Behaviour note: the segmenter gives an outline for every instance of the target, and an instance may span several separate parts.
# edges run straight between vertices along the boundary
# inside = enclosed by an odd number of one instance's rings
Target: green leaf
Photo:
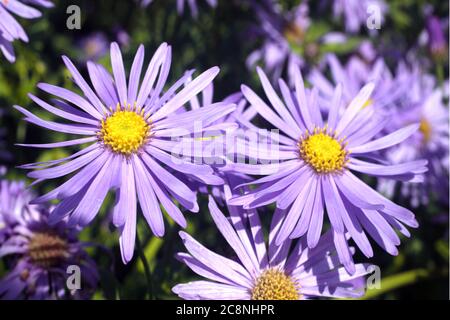
[[[369,299],[374,298],[385,293],[390,292],[399,288],[416,283],[429,277],[430,277],[431,273],[429,270],[423,269],[416,269],[408,271],[383,278],[381,280],[380,288],[367,289],[365,296],[360,299]]]
[[[353,51],[360,45],[362,39],[358,38],[354,37],[355,38],[349,38],[343,43],[329,43],[320,45],[320,49],[321,53],[327,53],[332,52],[340,55],[349,53]]]
[[[153,236],[145,247],[144,252],[146,258],[150,265],[150,267],[153,271],[155,264],[151,262],[156,260],[154,260],[157,254],[163,243],[163,239]],[[137,268],[140,273],[144,273],[144,267],[142,263],[143,262],[139,260],[137,264]]]
[[[328,24],[321,22],[317,22],[313,24],[306,30],[305,39],[305,43],[313,42],[317,41],[319,38],[326,34],[330,31],[330,28]]]
[[[443,240],[438,240],[440,241],[437,241],[435,246],[436,250],[444,260],[449,261],[449,246],[448,242]]]

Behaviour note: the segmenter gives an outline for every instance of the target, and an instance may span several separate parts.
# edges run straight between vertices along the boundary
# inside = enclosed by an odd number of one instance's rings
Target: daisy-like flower
[[[327,120],[323,119],[317,104],[317,89],[305,91],[301,74],[298,69],[295,75],[295,91],[291,92],[284,81],[279,82],[284,103],[276,93],[262,70],[257,70],[265,92],[273,108],[271,108],[247,86],[242,86],[243,94],[260,115],[282,132],[279,137],[279,152],[273,153],[266,150],[261,145],[257,158],[261,163],[254,164],[244,163],[236,163],[229,166],[227,170],[235,170],[242,173],[265,176],[251,183],[258,187],[239,197],[229,200],[230,205],[244,205],[244,208],[254,208],[275,202],[278,208],[286,211],[286,217],[275,240],[278,246],[288,238],[297,238],[306,235],[308,247],[313,248],[317,246],[321,234],[325,210],[330,221],[334,241],[340,260],[351,273],[355,271],[346,236],[347,232],[364,254],[369,258],[374,254],[366,232],[384,249],[394,255],[398,254],[396,247],[401,241],[395,232],[395,228],[409,237],[409,233],[405,226],[418,227],[417,223],[412,212],[392,202],[378,193],[353,173],[354,171],[374,176],[406,181],[415,181],[426,171],[426,161],[420,160],[392,165],[380,163],[377,156],[377,152],[397,144],[406,139],[418,129],[419,124],[413,124],[377,139],[373,139],[384,127],[386,122],[374,116],[373,108],[362,108],[369,99],[374,88],[373,84],[367,84],[345,108],[341,103],[342,89],[341,85],[336,86]]]
[[[360,30],[361,26],[365,26],[370,15],[371,14],[377,13],[381,14],[381,18],[383,19],[388,9],[387,4],[382,0],[332,0],[333,10],[334,17],[341,18],[345,21],[345,25],[346,31],[351,32],[357,32]]]
[[[0,23],[0,49],[7,60],[11,63],[15,61],[15,55],[12,42],[19,39],[25,42],[28,42],[28,38],[23,28],[11,14],[12,13],[26,19],[33,19],[41,16],[41,12],[29,5],[41,6],[48,8],[53,6],[52,2],[48,0],[0,0],[0,15],[3,23]]]
[[[121,53],[117,43],[112,43],[111,48],[111,60],[114,79],[102,66],[89,62],[87,66],[95,93],[67,57],[62,58],[85,97],[63,88],[47,84],[38,84],[39,88],[50,94],[57,96],[53,106],[33,95],[29,97],[44,109],[74,123],[66,124],[43,120],[20,106],[15,107],[25,115],[27,121],[54,131],[86,136],[75,140],[40,145],[32,144],[26,146],[32,147],[51,148],[92,143],[80,151],[66,158],[47,162],[25,165],[29,169],[39,169],[28,174],[39,181],[61,177],[78,172],[66,182],[50,192],[33,201],[39,203],[55,199],[61,200],[49,217],[53,223],[69,214],[69,224],[85,226],[96,216],[109,190],[116,190],[116,202],[113,212],[113,222],[120,230],[120,244],[123,261],[128,262],[133,256],[136,228],[136,214],[138,202],[151,229],[156,236],[163,236],[165,228],[160,204],[172,219],[182,227],[186,227],[186,221],[179,207],[175,205],[173,199],[192,212],[198,212],[196,193],[170,171],[197,177],[205,184],[221,185],[223,180],[213,174],[211,167],[202,163],[197,164],[192,160],[203,155],[195,150],[180,159],[171,154],[180,141],[189,140],[199,124],[205,129],[212,122],[233,111],[236,105],[220,102],[181,114],[175,112],[210,84],[219,71],[217,67],[207,70],[179,91],[191,74],[186,74],[163,94],[162,91],[168,77],[171,61],[171,47],[164,43],[160,46],[152,58],[141,83],[141,73],[144,57],[144,47],[140,46],[134,59],[127,84]]]
[[[3,243],[11,230],[8,226],[14,224],[17,215],[18,217],[25,206],[26,207],[32,198],[31,193],[26,191],[23,181],[9,181],[3,178],[3,176],[7,171],[2,169],[0,172],[0,243]]]
[[[109,46],[109,42],[105,34],[101,32],[95,32],[86,36],[81,39],[78,46],[81,51],[79,60],[85,62],[92,60],[96,61],[108,54]]]
[[[177,253],[177,259],[184,263],[193,271],[207,280],[200,280],[177,285],[172,289],[179,297],[189,300],[205,300],[209,299],[220,300],[291,300],[310,299],[316,297],[358,297],[364,294],[365,281],[364,276],[372,272],[373,266],[366,264],[356,264],[355,273],[350,276],[338,261],[333,245],[333,234],[329,232],[321,238],[316,248],[310,250],[307,246],[306,241],[300,240],[295,243],[288,239],[279,246],[275,246],[275,239],[284,218],[281,211],[275,211],[269,235],[269,243],[266,247],[260,219],[256,210],[245,210],[229,207],[231,219],[227,219],[217,206],[212,197],[209,199],[209,209],[212,217],[218,229],[237,256],[237,261],[225,257],[213,252],[206,248],[189,235],[183,232],[180,234],[188,253]]]
[[[411,161],[423,158],[428,160],[429,171],[424,176],[424,183],[420,184],[402,183],[401,188],[401,197],[409,200],[412,206],[416,207],[421,204],[428,204],[431,194],[444,203],[448,203],[448,180],[449,170],[448,165],[449,143],[449,123],[448,110],[445,106],[444,99],[448,94],[441,88],[436,88],[433,77],[423,74],[416,82],[411,85],[407,100],[402,108],[398,108],[389,125],[392,131],[412,123],[420,123],[419,130],[405,141],[386,151],[385,155],[389,162],[395,164],[407,161]],[[394,197],[398,182],[390,180],[380,179],[378,185],[378,190],[391,198]],[[434,83],[431,87],[429,82]]]
[[[308,8],[306,4],[302,4],[288,13],[284,15],[275,2],[267,1],[263,4],[254,2],[255,11],[256,11],[260,25],[255,27],[252,32],[259,38],[265,39],[261,47],[250,54],[247,60],[247,64],[252,68],[257,62],[262,61],[268,73],[272,74],[275,79],[280,77],[286,65],[288,74],[292,74],[294,68],[298,65],[303,65],[304,61],[301,57],[292,51],[288,38],[299,43],[303,42],[305,31],[310,22],[308,16]]]
[[[97,285],[99,278],[95,262],[91,259],[85,250],[87,244],[77,241],[78,231],[72,228],[68,228],[64,220],[55,225],[50,225],[48,221],[48,208],[41,206],[28,204],[32,196],[26,188],[23,182],[13,182],[2,180],[0,184],[0,233],[0,257],[4,257],[11,270],[0,281],[0,299],[60,299],[65,298],[78,299],[90,298]],[[81,289],[72,291],[68,290],[66,285],[68,267],[74,265],[80,267],[81,281]]]
[[[345,66],[341,64],[335,55],[331,54],[326,57],[331,77],[331,81],[327,79],[323,72],[316,69],[312,70],[308,76],[308,81],[319,90],[319,105],[327,111],[330,107],[335,86],[340,83],[345,84],[342,88],[342,100],[344,104],[348,105],[366,83],[371,82],[375,83],[375,88],[369,100],[365,103],[364,107],[372,107],[378,112],[385,113],[390,111],[408,92],[411,81],[414,81],[415,73],[407,72],[401,63],[395,75],[392,74],[383,59],[378,59],[372,64],[367,64],[358,57],[351,57]]]
[[[182,15],[183,14],[186,2],[189,6],[191,13],[193,17],[197,17],[198,15],[198,7],[197,0],[177,0],[177,8],[178,14]],[[206,0],[209,6],[213,8],[217,6],[217,0]]]
[[[272,75],[275,80],[281,77],[285,67],[288,75],[292,78],[295,68],[305,65],[305,59],[316,59],[320,54],[320,44],[333,43],[339,43],[345,41],[345,36],[339,33],[329,33],[313,39],[308,34],[310,23],[308,3],[304,2],[287,12],[283,12],[281,7],[277,1],[268,0],[266,1],[252,1],[254,9],[258,17],[259,23],[251,28],[250,33],[255,40],[264,39],[261,47],[251,53],[247,59],[247,66],[252,67],[259,62],[262,62],[266,71]]]

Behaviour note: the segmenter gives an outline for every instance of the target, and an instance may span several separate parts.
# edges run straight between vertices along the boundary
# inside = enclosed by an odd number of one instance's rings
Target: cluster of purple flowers
[[[442,187],[448,173],[448,112],[444,103],[445,92],[431,76],[403,60],[393,74],[381,57],[369,61],[354,55],[343,65],[336,55],[327,55],[318,68],[306,68],[305,56],[314,55],[314,46],[304,46],[302,56],[292,49],[292,44],[302,45],[309,26],[307,1],[284,15],[274,1],[251,2],[261,25],[251,33],[264,39],[262,46],[248,57],[249,67],[262,60],[265,70],[256,68],[265,96],[261,96],[244,83],[240,91],[214,103],[213,81],[219,73],[219,67],[212,67],[193,78],[194,70],[189,70],[168,86],[173,50],[165,42],[159,46],[144,69],[144,45],[138,47],[129,72],[125,70],[121,50],[115,41],[110,46],[111,73],[98,62],[87,61],[88,79],[82,75],[67,56],[62,58],[78,91],[40,82],[36,87],[54,97],[49,102],[29,93],[34,103],[64,122],[46,120],[21,106],[15,106],[27,122],[54,132],[75,135],[76,139],[42,144],[22,144],[23,147],[50,149],[77,146],[80,150],[64,158],[22,165],[36,184],[67,176],[66,181],[45,194],[34,196],[20,182],[0,181],[0,251],[11,271],[0,282],[0,299],[89,298],[98,283],[97,267],[85,250],[86,244],[77,239],[78,232],[95,219],[108,193],[113,191],[115,200],[111,213],[113,225],[118,229],[121,255],[125,264],[133,259],[135,248],[138,206],[154,236],[164,237],[166,215],[182,228],[187,226],[185,211],[199,212],[198,193],[209,193],[209,212],[219,232],[235,253],[236,258],[225,257],[209,250],[183,230],[179,235],[187,251],[178,253],[176,258],[204,279],[176,285],[171,290],[183,299],[212,299],[295,300],[319,297],[359,297],[364,294],[365,279],[374,269],[374,265],[352,261],[358,250],[368,259],[374,256],[373,242],[391,255],[397,255],[401,242],[398,232],[409,237],[411,228],[419,227],[414,213],[392,201],[397,185],[401,184],[401,194],[417,205],[427,201],[431,194],[445,200],[448,195]],[[347,31],[356,33],[364,22],[368,4],[378,5],[385,14],[388,6],[382,1],[332,1],[335,18],[345,18]],[[12,17],[13,26],[0,23],[0,46],[8,60],[13,61],[11,42],[15,39],[27,40],[26,35]],[[0,14],[7,10],[26,18],[38,17],[38,12],[17,0],[0,2]],[[69,291],[66,285],[66,268],[72,264],[82,267],[83,290]],[[267,238],[259,213],[270,210],[272,203],[275,207]],[[346,41],[342,34],[335,33],[322,36],[319,43]],[[178,11],[182,14],[186,1],[195,17],[198,13],[196,2],[178,0]],[[278,131],[276,135],[257,125],[257,116]],[[367,176],[377,180],[376,190],[366,182]],[[49,6],[51,2],[34,0],[32,4]],[[302,68],[309,70],[305,77],[310,85],[305,85]],[[214,8],[218,2],[209,0],[208,4]],[[433,53],[442,50],[433,45]],[[217,204],[229,212],[226,216]],[[431,20],[429,30],[436,28]],[[287,78],[280,77],[287,70]]]

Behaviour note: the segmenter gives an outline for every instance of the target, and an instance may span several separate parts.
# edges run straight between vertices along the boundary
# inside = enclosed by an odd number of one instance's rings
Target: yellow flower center
[[[33,263],[44,268],[49,268],[59,263],[65,259],[68,255],[68,247],[66,241],[60,237],[52,233],[46,232],[36,233],[30,240],[28,247],[28,254],[32,262]]]
[[[305,37],[305,33],[303,29],[295,23],[291,23],[287,24],[284,30],[284,35],[288,42],[297,44],[301,44],[303,41]]]
[[[119,109],[105,120],[102,121],[100,136],[104,144],[111,148],[114,152],[125,155],[129,155],[138,151],[141,146],[145,143],[150,131],[150,127],[144,117],[143,112],[138,113],[133,110],[121,110]]]
[[[299,287],[297,283],[293,281],[290,277],[280,270],[271,268],[264,271],[256,281],[255,285],[252,291],[252,300],[298,300],[300,296],[298,292]]]
[[[343,139],[337,140],[336,134],[331,135],[328,133],[326,128],[322,129],[314,129],[313,134],[306,133],[306,135],[300,139],[298,145],[301,158],[308,164],[318,173],[329,173],[341,171],[346,165],[348,152],[344,148]]]
[[[424,142],[426,143],[430,140],[432,132],[432,129],[430,124],[426,119],[422,119],[420,123],[419,129],[420,131],[423,135]]]

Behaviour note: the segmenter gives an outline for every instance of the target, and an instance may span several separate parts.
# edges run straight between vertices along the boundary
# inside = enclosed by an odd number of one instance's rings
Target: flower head
[[[304,60],[300,56],[292,51],[289,40],[301,44],[304,39],[305,32],[310,23],[308,16],[308,8],[306,4],[302,4],[288,13],[283,14],[280,8],[274,3],[267,2],[266,5],[259,4],[255,4],[255,10],[258,16],[260,25],[256,27],[254,33],[259,36],[263,36],[264,42],[261,48],[253,52],[248,58],[247,63],[251,66],[255,64],[259,61],[263,62],[266,70],[276,78],[280,77],[286,65],[289,75],[297,65],[304,65]]]
[[[316,62],[321,56],[320,48],[321,44],[332,43],[341,43],[347,38],[342,34],[333,32],[317,37],[308,36],[309,28],[311,24],[309,13],[308,3],[304,2],[285,13],[276,1],[265,1],[259,2],[253,1],[253,6],[258,18],[259,24],[250,29],[256,40],[263,39],[261,47],[250,54],[247,59],[247,65],[252,67],[259,62],[263,63],[266,71],[272,75],[275,80],[281,77],[285,67],[290,78],[292,78],[296,68],[305,66],[307,62]]]
[[[89,60],[97,61],[108,53],[109,46],[109,42],[106,35],[101,32],[94,32],[82,38],[79,42],[79,47],[81,50],[80,59],[78,60],[85,62]]]
[[[24,30],[21,26],[11,14],[12,13],[24,18],[29,19],[37,18],[41,16],[41,12],[29,5],[43,6],[48,8],[53,6],[52,2],[48,0],[0,0],[0,14],[5,22],[0,24],[0,50],[9,62],[15,62],[15,55],[12,42],[19,39],[25,42],[28,42],[28,38]]]
[[[110,46],[113,77],[99,64],[88,62],[88,70],[95,93],[68,58],[63,59],[75,82],[83,93],[84,97],[66,89],[47,84],[39,84],[39,88],[58,97],[53,106],[30,94],[31,99],[46,110],[75,123],[65,124],[42,120],[22,107],[15,107],[25,115],[27,121],[54,131],[86,136],[80,139],[41,145],[31,144],[30,147],[52,148],[92,143],[80,151],[64,159],[23,166],[29,169],[40,169],[29,173],[30,177],[42,180],[57,178],[76,172],[69,180],[47,194],[35,199],[35,204],[55,199],[61,200],[49,217],[53,223],[68,215],[69,224],[85,226],[93,219],[99,210],[109,190],[115,190],[117,199],[113,212],[113,222],[121,231],[120,243],[123,261],[128,262],[133,257],[136,227],[136,214],[138,202],[153,233],[158,236],[163,236],[165,228],[160,204],[172,219],[182,227],[186,227],[186,221],[175,200],[188,210],[198,212],[198,206],[195,193],[178,176],[194,176],[205,184],[218,185],[223,184],[223,180],[214,174],[213,169],[204,163],[197,164],[192,160],[203,155],[191,147],[181,160],[173,155],[175,148],[184,142],[193,142],[194,131],[201,131],[212,123],[235,109],[235,104],[220,101],[180,115],[177,111],[210,84],[219,71],[217,67],[208,70],[187,84],[177,93],[193,72],[186,74],[163,94],[163,89],[169,73],[171,58],[171,47],[164,43],[160,46],[152,58],[141,82],[141,73],[144,57],[144,47],[140,46],[135,56],[127,84],[121,53],[117,43]]]
[[[376,85],[370,98],[363,105],[363,107],[371,107],[380,113],[387,113],[400,103],[407,95],[412,82],[415,80],[415,72],[408,72],[401,63],[395,74],[392,74],[383,59],[378,59],[372,64],[368,64],[356,56],[350,58],[346,65],[342,65],[335,55],[329,54],[326,60],[331,74],[331,81],[327,79],[323,72],[316,69],[310,72],[308,79],[314,87],[319,90],[319,104],[322,109],[329,110],[335,86],[342,83],[342,99],[344,104],[348,105],[366,83],[372,82]]]
[[[293,300],[308,299],[316,297],[357,297],[364,294],[364,276],[370,273],[372,266],[365,264],[357,264],[353,275],[348,274],[337,258],[333,245],[333,234],[329,232],[321,238],[316,248],[308,249],[305,239],[295,242],[286,239],[279,247],[274,243],[284,217],[283,213],[278,210],[274,214],[269,235],[269,242],[267,247],[264,239],[262,226],[257,210],[245,210],[235,207],[229,207],[230,219],[224,216],[217,206],[212,197],[209,199],[209,209],[212,217],[218,229],[237,256],[237,260],[230,259],[215,253],[206,248],[186,233],[182,232],[180,234],[188,253],[178,253],[177,258],[184,263],[197,274],[207,279],[176,285],[172,290],[183,299],[250,300]]]
[[[0,257],[10,258],[6,261],[12,270],[0,280],[0,299],[36,299],[89,298],[96,287],[99,279],[95,263],[84,250],[85,245],[77,240],[78,230],[68,227],[66,223],[62,221],[55,225],[50,225],[48,221],[48,209],[42,206],[30,205],[29,200],[34,196],[26,190],[23,182],[12,182],[3,179],[0,183],[0,251]],[[82,289],[71,292],[66,287],[67,268],[73,264],[80,268],[82,285]]]
[[[338,85],[334,91],[327,119],[323,119],[318,106],[318,93],[316,88],[305,90],[299,69],[295,74],[295,91],[291,92],[283,79],[279,82],[283,100],[278,96],[263,72],[258,70],[264,90],[274,109],[273,110],[247,86],[242,85],[242,92],[252,106],[269,122],[283,133],[277,138],[280,143],[278,153],[270,152],[260,145],[255,163],[236,163],[225,169],[248,174],[265,176],[250,183],[258,187],[230,200],[230,205],[243,205],[247,210],[275,202],[278,208],[285,211],[286,217],[275,240],[278,246],[287,239],[306,236],[309,248],[317,247],[321,235],[325,209],[330,220],[334,243],[340,259],[350,273],[355,271],[346,237],[347,232],[366,256],[371,258],[373,251],[366,232],[386,251],[395,255],[400,241],[394,229],[410,235],[404,225],[418,227],[413,213],[383,197],[355,175],[351,171],[385,178],[406,181],[417,181],[426,170],[426,160],[417,160],[393,165],[387,164],[378,156],[378,151],[386,149],[401,142],[418,130],[420,124],[412,124],[386,135],[378,136],[389,120],[376,115],[373,108],[363,108],[374,89],[374,84],[365,85],[348,106],[342,103],[343,86]]]
[[[448,165],[449,143],[449,122],[448,111],[445,106],[444,101],[446,94],[442,88],[436,87],[433,77],[421,74],[411,86],[403,105],[395,109],[394,116],[388,126],[390,130],[394,131],[411,123],[420,123],[419,130],[406,140],[385,152],[385,156],[391,163],[396,164],[406,161],[412,161],[423,158],[428,160],[429,171],[423,177],[423,183],[401,183],[400,197],[409,200],[412,206],[416,207],[422,204],[428,204],[431,197],[448,204],[448,180],[449,170]],[[395,191],[400,182],[391,180],[381,179],[378,182],[378,190],[392,199],[395,195]]]

